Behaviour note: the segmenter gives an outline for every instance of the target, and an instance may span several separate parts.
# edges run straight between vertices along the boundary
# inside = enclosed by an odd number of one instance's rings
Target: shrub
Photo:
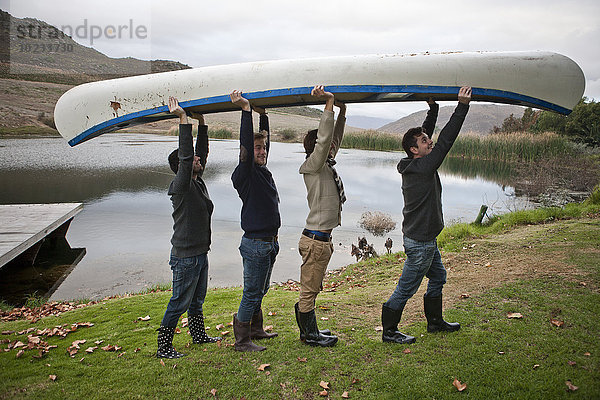
[[[396,222],[392,220],[391,216],[387,214],[378,211],[372,212],[368,211],[363,213],[359,221],[359,226],[376,236],[382,236],[396,228]]]

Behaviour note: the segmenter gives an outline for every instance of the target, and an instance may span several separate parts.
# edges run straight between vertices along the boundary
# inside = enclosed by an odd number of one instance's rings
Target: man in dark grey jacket
[[[449,121],[442,130],[434,147],[431,139],[436,123],[439,107],[431,98],[428,102],[430,109],[422,127],[409,129],[403,138],[403,147],[408,156],[398,163],[398,170],[402,175],[402,190],[404,199],[403,218],[403,235],[406,258],[402,273],[395,290],[389,299],[382,307],[383,341],[405,344],[415,342],[415,338],[399,332],[398,327],[406,302],[416,293],[424,276],[429,278],[427,290],[424,296],[424,306],[428,332],[455,331],[461,327],[458,323],[448,323],[442,319],[442,288],[446,281],[446,272],[435,240],[444,227],[441,198],[442,188],[437,170],[445,158],[457,137],[468,111],[471,98],[471,87],[462,87],[457,95],[459,103]]]
[[[173,207],[174,232],[171,240],[172,248],[169,263],[173,273],[173,292],[159,329],[157,358],[178,358],[184,356],[173,348],[172,341],[179,318],[184,312],[188,311],[188,326],[194,343],[212,343],[218,340],[208,336],[205,331],[202,306],[207,292],[208,272],[208,260],[207,256],[211,242],[211,215],[214,208],[205,184],[201,177],[205,166],[208,153],[208,142],[207,127],[201,114],[193,115],[199,122],[195,153],[193,148],[192,125],[188,123],[187,114],[172,96],[169,100],[169,111],[179,117],[179,148],[169,155],[169,164],[176,176],[170,185],[168,193],[170,195]]]

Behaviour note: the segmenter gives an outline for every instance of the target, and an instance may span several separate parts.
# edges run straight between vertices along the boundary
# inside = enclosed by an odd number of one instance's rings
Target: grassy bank
[[[211,289],[204,307],[210,335],[224,334],[221,345],[188,345],[190,338],[185,327],[175,338],[175,347],[189,355],[183,359],[159,361],[154,357],[157,328],[171,292],[163,292],[113,299],[31,323],[24,320],[0,323],[5,341],[36,342],[37,329],[91,322],[94,326],[80,326],[64,338],[38,336],[53,347],[39,359],[39,349],[26,350],[18,357],[18,349],[0,353],[0,398],[106,398],[295,399],[342,398],[345,391],[350,399],[483,398],[597,398],[600,393],[600,353],[598,316],[600,312],[600,218],[599,194],[593,201],[567,208],[564,214],[532,216],[528,218],[504,216],[479,231],[447,239],[443,256],[448,273],[444,299],[446,320],[462,322],[458,333],[428,334],[422,313],[422,288],[407,304],[400,329],[418,338],[416,343],[404,347],[380,342],[380,307],[392,291],[402,269],[402,252],[348,266],[327,275],[324,292],[318,298],[319,327],[332,329],[341,339],[334,348],[310,348],[300,343],[292,309],[298,295],[295,285],[274,286],[264,300],[265,324],[273,326],[280,336],[267,341],[265,352],[246,354],[236,353],[231,346],[234,340],[229,323],[241,296],[241,288]],[[75,340],[87,340],[71,358],[66,352]],[[456,378],[468,387],[461,394],[451,383]],[[327,396],[321,396],[321,381],[328,382]],[[567,380],[579,388],[574,393],[567,392]],[[112,345],[122,347],[116,351],[103,351],[102,347]],[[521,313],[521,319],[507,318],[510,313]],[[504,217],[504,224],[499,230],[493,226]],[[85,349],[98,346],[89,353]]]
[[[402,136],[378,132],[373,130],[368,130],[361,132],[351,132],[345,133],[341,145],[342,148],[351,148],[367,150],[390,151],[397,151],[402,150]]]

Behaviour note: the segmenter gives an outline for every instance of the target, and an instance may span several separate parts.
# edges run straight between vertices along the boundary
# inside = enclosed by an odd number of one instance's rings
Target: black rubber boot
[[[460,329],[460,323],[449,323],[443,320],[442,313],[442,297],[430,297],[424,296],[424,309],[426,318],[428,323],[427,326],[427,332],[433,333],[443,331],[452,332]]]
[[[299,320],[299,305],[297,302],[294,307],[295,307],[295,313],[296,321],[300,331],[300,339],[301,341],[305,341],[305,332],[304,332]],[[330,330],[329,329],[325,329],[323,330],[319,330],[320,333],[325,336],[330,336],[332,335]]]
[[[413,343],[416,341],[415,337],[403,334],[402,332],[398,331],[398,324],[400,321],[404,307],[398,310],[391,309],[383,304],[382,307],[382,321],[383,329],[382,338],[383,342],[389,342],[403,344],[408,344]]]
[[[234,346],[235,350],[245,352],[258,351],[262,351],[266,349],[266,347],[260,346],[253,343],[250,338],[250,333],[251,325],[250,321],[248,322],[242,322],[237,319],[237,313],[233,315],[233,325],[235,340],[236,340]]]
[[[185,356],[185,354],[177,352],[172,346],[172,342],[176,327],[159,326],[161,327],[157,331],[159,332],[157,341],[158,343],[158,349],[156,354],[157,358],[163,358],[172,359],[179,358]]]
[[[276,337],[279,335],[275,332],[271,333],[264,332],[263,323],[263,318],[262,309],[259,309],[252,317],[250,324],[250,338],[253,340],[266,339]]]
[[[188,317],[188,324],[189,330],[193,340],[193,344],[212,343],[217,342],[220,338],[208,336],[205,330],[203,314],[191,316]]]
[[[304,343],[313,346],[329,347],[335,345],[339,339],[334,335],[327,336],[323,335],[318,329],[315,312],[314,309],[307,313],[298,312],[298,316],[300,331],[305,333]]]

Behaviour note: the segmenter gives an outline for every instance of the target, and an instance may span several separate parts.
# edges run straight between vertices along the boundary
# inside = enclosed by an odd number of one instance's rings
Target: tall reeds
[[[368,130],[360,132],[351,132],[345,133],[341,145],[344,148],[351,148],[368,150],[391,151],[397,151],[402,150],[402,137],[403,136],[378,132],[374,130]]]
[[[486,136],[481,136],[469,134],[460,135],[450,151],[449,155],[474,159],[508,162],[523,161],[529,162],[543,158],[553,158],[565,155],[570,155],[573,151],[573,146],[567,139],[551,132],[537,134],[523,133],[495,134]]]

